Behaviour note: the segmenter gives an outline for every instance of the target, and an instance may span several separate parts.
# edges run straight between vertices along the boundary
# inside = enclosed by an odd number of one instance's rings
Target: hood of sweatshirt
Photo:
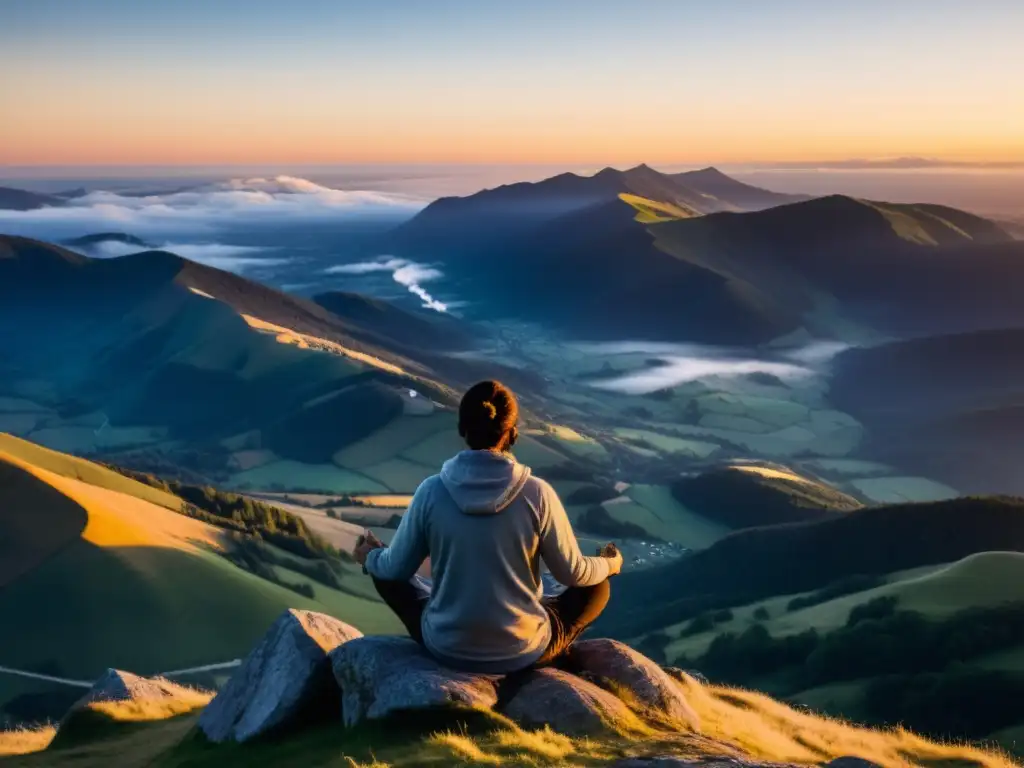
[[[444,463],[440,475],[441,481],[461,511],[468,514],[497,514],[511,503],[522,489],[531,474],[530,468],[517,462],[513,456],[492,451],[464,450]]]

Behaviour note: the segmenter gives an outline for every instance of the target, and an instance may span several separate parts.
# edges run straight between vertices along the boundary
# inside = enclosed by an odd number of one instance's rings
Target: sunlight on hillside
[[[640,223],[652,224],[691,218],[701,215],[694,210],[671,203],[657,201],[628,193],[619,193],[619,199],[636,209],[637,213],[635,220]]]
[[[196,715],[167,718],[168,713],[152,713],[157,721],[137,729],[106,730],[94,739],[39,756],[34,766],[93,768],[114,764],[128,766],[151,765],[230,768],[237,766],[265,766],[300,763],[310,768],[333,765],[408,768],[415,766],[603,766],[623,757],[667,755],[704,760],[739,757],[814,766],[842,756],[856,756],[890,768],[925,766],[934,768],[1013,768],[1017,765],[1003,754],[966,745],[936,743],[900,729],[871,730],[795,710],[764,695],[737,689],[701,684],[682,674],[678,680],[701,723],[700,734],[646,729],[631,736],[571,738],[546,728],[531,730],[519,728],[500,715],[487,712],[490,728],[457,727],[416,737],[386,730],[375,736],[333,727],[316,729],[262,743],[259,750],[231,747],[213,749],[190,738]],[[53,728],[0,733],[0,755],[22,754],[43,749],[53,737]],[[120,721],[147,719],[142,712],[114,710],[114,717]]]
[[[118,722],[146,722],[166,719],[194,711],[206,706],[215,695],[211,692],[177,686],[175,698],[159,699],[146,699],[131,701],[98,702],[87,705],[87,709],[110,720]]]
[[[763,694],[717,686],[703,686],[688,678],[682,682],[689,702],[701,717],[703,735],[737,747],[754,756],[772,760],[814,764],[840,756],[857,756],[891,768],[899,766],[983,766],[987,768],[1007,768],[1016,765],[1005,756],[968,746],[933,742],[901,729],[883,731],[858,727],[817,715],[801,713]]]
[[[811,481],[794,473],[768,467],[746,464],[733,464],[730,468],[751,474],[755,474],[765,478],[782,480],[801,483],[812,484]]]
[[[0,757],[34,753],[45,749],[52,741],[56,733],[56,729],[53,725],[34,728],[22,728],[10,730],[0,730]]]
[[[188,551],[198,551],[201,545],[220,549],[224,540],[224,533],[220,529],[126,494],[95,486],[42,469],[8,454],[3,454],[6,460],[22,468],[58,490],[82,506],[88,513],[88,521],[81,538],[98,546],[113,547],[147,546],[152,547],[167,547]]]
[[[371,355],[345,347],[335,342],[295,331],[286,327],[280,326],[250,315],[242,314],[241,316],[250,326],[258,331],[269,334],[274,334],[278,343],[293,345],[305,349],[315,349],[340,355],[365,364],[394,374],[405,375],[405,371],[401,368]]]

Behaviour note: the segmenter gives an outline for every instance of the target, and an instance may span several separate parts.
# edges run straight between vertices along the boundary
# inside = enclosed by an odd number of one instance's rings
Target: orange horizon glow
[[[850,5],[784,0],[733,8],[683,0],[657,2],[645,14],[613,2],[557,3],[523,0],[514,7],[449,0],[461,10],[446,14],[407,0],[368,5],[306,0],[176,4],[37,0],[6,9],[0,31],[0,68],[15,75],[0,82],[0,166],[427,163],[657,165],[826,161],[909,156],[968,162],[1024,162],[1024,101],[1014,88],[1024,67],[1024,47],[1020,43],[1024,7],[983,0],[969,5],[928,2],[925,13],[911,3],[864,2]]]
[[[801,135],[773,142],[705,140],[680,142],[639,137],[626,141],[598,136],[530,137],[525,130],[512,142],[500,136],[461,137],[456,130],[449,137],[393,136],[324,138],[313,132],[297,132],[288,136],[269,137],[256,133],[225,138],[214,131],[205,136],[163,137],[146,134],[87,136],[71,145],[54,135],[10,136],[10,127],[0,130],[0,166],[192,165],[463,164],[513,164],[676,165],[751,164],[779,162],[835,162],[853,159],[880,160],[910,156],[954,163],[1024,163],[1024,140],[982,141],[959,140],[855,141],[835,143]]]

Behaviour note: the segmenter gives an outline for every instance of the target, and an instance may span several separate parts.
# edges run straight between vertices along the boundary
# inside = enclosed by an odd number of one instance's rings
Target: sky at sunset
[[[857,2],[735,0],[712,3],[686,0],[604,1],[306,0],[0,0],[0,165],[278,163],[634,163],[676,163],[790,161],[912,155],[969,161],[1024,161],[1024,3],[1014,0],[864,0]]]

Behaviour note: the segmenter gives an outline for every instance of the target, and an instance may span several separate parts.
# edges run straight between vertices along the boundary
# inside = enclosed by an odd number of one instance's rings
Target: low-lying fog
[[[711,377],[727,379],[759,373],[774,377],[784,382],[795,382],[820,375],[826,363],[849,346],[835,342],[815,342],[802,346],[770,353],[691,344],[653,343],[649,342],[615,342],[573,345],[577,350],[604,356],[648,354],[651,365],[616,376],[591,381],[593,387],[630,394],[644,394]]]

